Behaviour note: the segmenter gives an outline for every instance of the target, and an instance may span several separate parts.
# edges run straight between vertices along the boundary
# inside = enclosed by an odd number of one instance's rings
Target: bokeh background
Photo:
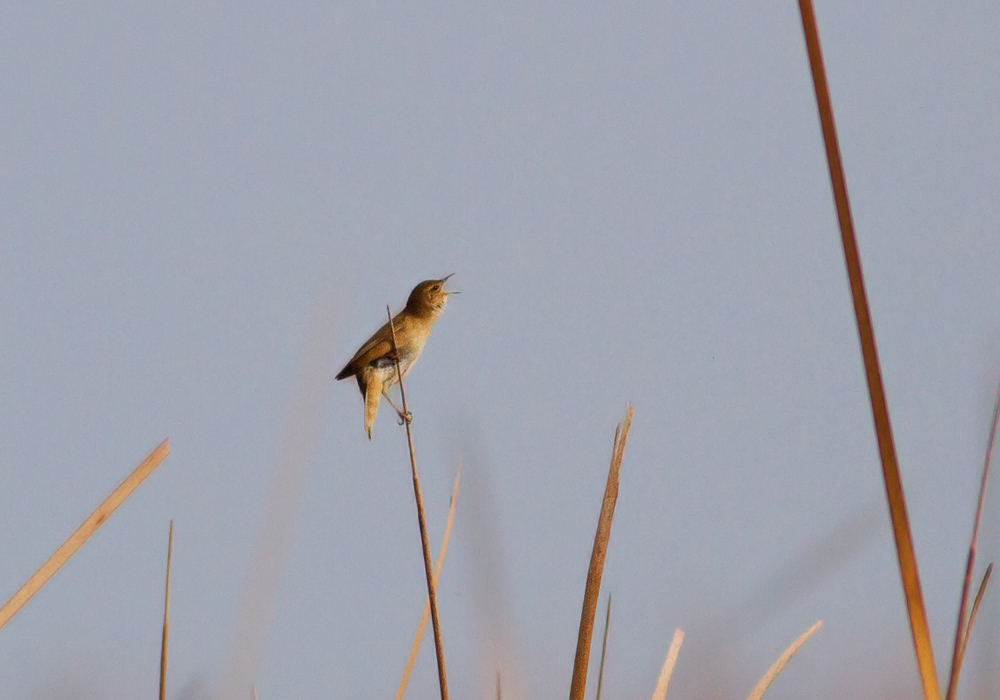
[[[508,697],[557,698],[568,691],[584,579],[616,422],[636,405],[604,584],[615,595],[605,685],[607,696],[639,698],[650,694],[674,628],[685,629],[672,697],[742,697],[784,647],[818,618],[827,623],[772,687],[769,698],[912,697],[919,692],[796,3],[790,2],[231,3],[10,0],[0,9],[0,597],[7,598],[147,452],[169,435],[172,456],[0,634],[0,697],[33,699],[146,698],[155,693],[168,521],[175,519],[169,698],[248,697],[251,679],[261,699],[388,697],[395,690],[425,593],[403,431],[383,409],[369,444],[356,385],[332,376],[419,280],[454,272],[454,297],[407,384],[432,542],[441,538],[453,476],[461,461],[465,477],[439,595],[453,697],[489,698],[499,667]],[[1000,62],[997,3],[888,2],[873,4],[819,2],[817,12],[940,673],[944,675],[1000,358]],[[967,697],[997,697],[998,592],[990,591],[962,684]],[[410,697],[435,696],[433,654],[423,647]],[[996,557],[998,518],[990,501],[981,556]]]

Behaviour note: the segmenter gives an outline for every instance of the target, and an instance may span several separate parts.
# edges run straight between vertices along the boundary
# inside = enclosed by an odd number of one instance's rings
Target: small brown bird
[[[392,350],[392,337],[390,326],[386,323],[366,341],[336,377],[338,381],[354,375],[365,402],[365,429],[370,440],[380,397],[384,396],[403,419],[403,413],[394,405],[386,392],[386,388],[398,382],[397,370]],[[413,289],[403,310],[393,317],[393,322],[401,372],[404,377],[420,356],[432,327],[446,306],[448,297],[458,291],[444,291],[444,285],[450,274],[442,279],[423,281]]]

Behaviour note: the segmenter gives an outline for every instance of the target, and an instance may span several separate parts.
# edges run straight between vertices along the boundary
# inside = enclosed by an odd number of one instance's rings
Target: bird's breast
[[[382,383],[387,386],[397,383],[398,375],[395,360],[389,356],[384,356],[376,359],[370,366],[370,371],[378,376]],[[404,346],[399,349],[399,371],[405,377],[419,357],[422,347],[410,347]]]

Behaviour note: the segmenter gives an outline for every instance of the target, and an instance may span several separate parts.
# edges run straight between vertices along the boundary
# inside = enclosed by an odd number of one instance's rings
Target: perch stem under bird
[[[445,308],[449,296],[459,292],[444,290],[445,282],[453,275],[449,274],[443,278],[423,281],[413,289],[403,310],[385,324],[364,343],[336,377],[339,381],[354,375],[365,403],[365,430],[370,440],[380,398],[384,396],[399,416],[401,421],[409,421],[410,416],[399,410],[388,396],[387,389],[399,381],[395,362],[398,356],[402,376],[406,376],[421,354],[432,327]],[[394,330],[396,341],[396,355],[392,350],[393,345],[392,334]]]

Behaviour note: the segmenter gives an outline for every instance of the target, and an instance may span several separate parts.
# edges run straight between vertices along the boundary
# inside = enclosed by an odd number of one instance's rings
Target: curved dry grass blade
[[[405,692],[416,658],[425,628],[429,612],[429,599],[425,603],[419,623],[396,695],[396,700],[401,700]],[[459,465],[456,476],[450,501],[449,511],[442,541],[434,571],[434,581],[436,586],[439,579],[441,570],[448,546],[454,517],[461,472],[461,465]]]
[[[994,567],[993,561],[987,567],[974,601],[968,625],[966,627],[966,634],[962,648],[963,657],[967,646],[971,632],[972,627],[978,614],[979,609]]]
[[[945,700],[953,700],[956,694],[965,644],[968,638],[967,627],[971,625],[971,620],[965,621],[971,587],[980,525],[982,518],[988,474],[991,463],[1000,412],[1000,389],[995,401],[990,432],[981,477],[978,497],[962,589],[953,647],[953,653],[948,686]]]
[[[623,426],[617,428],[602,507],[599,518],[585,590],[570,691],[570,700],[583,700],[585,692],[587,671],[595,616],[600,590],[600,586],[618,492],[620,468],[634,409],[630,403]]]
[[[804,644],[822,626],[823,621],[819,620],[811,627],[799,637],[788,647],[768,670],[749,694],[747,700],[759,700],[763,695],[779,673],[783,670],[793,656]]]
[[[684,636],[683,630],[676,629],[665,660],[660,673],[654,692],[652,696],[652,700],[664,700],[667,693],[669,684]]]
[[[435,646],[441,700],[448,700],[448,694],[442,636],[438,612],[435,578],[432,569],[425,516],[416,465],[414,448],[412,438],[410,415],[408,411],[393,321],[390,309],[387,305],[392,346],[397,372],[397,377],[400,393],[408,445],[415,499],[417,510],[425,573]]]
[[[799,0],[807,51],[811,69],[846,263],[881,460],[886,491],[913,641],[924,693],[926,700],[939,700],[940,691],[929,630],[896,455],[871,318],[854,230],[850,207],[817,28],[811,0]]]
[[[169,441],[165,439],[132,472],[93,512],[6,603],[0,610],[0,629],[9,621],[109,517],[167,456],[170,452]]]
[[[163,625],[161,644],[160,672],[159,683],[159,700],[165,700],[165,691],[167,656],[167,648],[169,624],[169,603],[171,579],[172,548],[174,520],[171,520],[169,529],[165,589]]]
[[[251,700],[258,700],[255,688],[255,685],[251,684]]]
[[[602,692],[603,676],[605,666],[606,652],[611,610],[612,594],[609,593],[606,612],[606,616],[603,635],[596,694],[595,700],[600,700]]]
[[[972,627],[977,616],[987,585],[992,573],[993,567],[992,561],[988,566],[985,572],[976,596],[974,600],[968,623],[965,629],[965,633],[959,653],[959,664],[963,660],[970,636]]]

